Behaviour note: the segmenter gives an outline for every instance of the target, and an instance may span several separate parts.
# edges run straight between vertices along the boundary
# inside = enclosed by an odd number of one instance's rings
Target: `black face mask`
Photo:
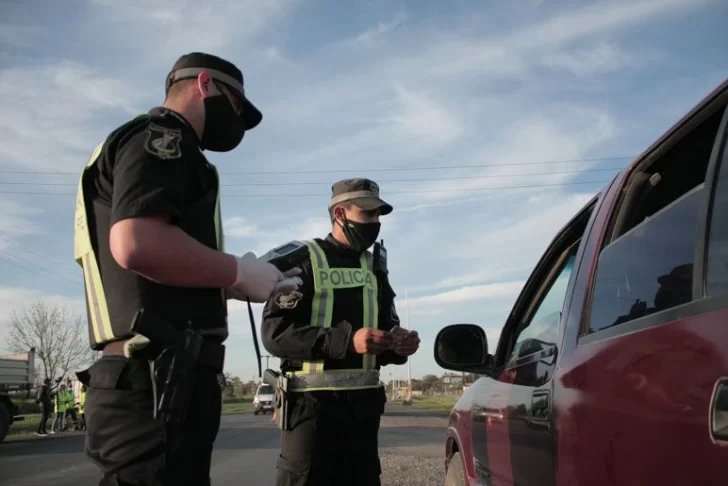
[[[358,252],[362,252],[370,247],[375,243],[380,231],[381,223],[376,222],[368,223],[362,223],[351,221],[345,218],[343,223],[342,228],[351,248]]]
[[[238,146],[244,137],[245,129],[242,118],[236,113],[230,101],[225,94],[209,97],[204,99],[205,116],[205,122],[201,144],[201,148],[216,152],[227,152],[232,150]]]

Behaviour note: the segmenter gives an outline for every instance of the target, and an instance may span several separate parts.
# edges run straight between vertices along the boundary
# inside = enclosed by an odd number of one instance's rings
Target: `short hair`
[[[165,100],[177,99],[181,94],[190,89],[192,85],[197,83],[197,78],[193,79],[184,79],[176,82],[171,85],[168,89],[166,93]]]

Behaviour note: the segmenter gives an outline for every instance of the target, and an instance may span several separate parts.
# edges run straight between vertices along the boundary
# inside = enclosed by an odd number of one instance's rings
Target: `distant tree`
[[[79,316],[69,314],[66,310],[37,300],[18,315],[14,309],[10,320],[7,347],[14,353],[24,353],[35,347],[36,357],[40,364],[36,362],[36,373],[52,379],[59,378],[63,375],[83,369],[93,362],[97,354],[89,348],[86,320]],[[38,364],[42,366],[42,373],[38,368]]]
[[[427,393],[441,386],[441,382],[440,378],[431,374],[429,374],[422,377],[422,389],[423,393]]]
[[[245,384],[243,388],[244,390],[244,395],[247,396],[255,394],[256,391],[259,383],[253,380],[251,380],[246,383]]]

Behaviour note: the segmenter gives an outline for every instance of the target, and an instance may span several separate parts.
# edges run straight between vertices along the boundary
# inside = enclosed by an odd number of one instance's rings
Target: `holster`
[[[289,407],[288,386],[288,377],[285,376],[285,373],[279,373],[267,368],[263,374],[263,382],[273,387],[275,394],[274,402],[276,418],[276,425],[281,430],[290,430],[288,420],[289,416],[288,405]]]
[[[144,350],[140,353],[150,360],[153,371],[155,390],[155,418],[168,423],[181,423],[184,419],[194,390],[196,374],[195,368],[200,365],[210,367],[221,373],[224,360],[224,345],[205,341],[200,333],[192,329],[178,330],[166,320],[154,314],[140,310],[136,315],[131,327],[132,332],[145,336],[150,342],[149,350]]]

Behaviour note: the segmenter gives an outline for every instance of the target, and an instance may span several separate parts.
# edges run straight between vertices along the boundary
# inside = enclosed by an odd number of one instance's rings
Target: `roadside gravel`
[[[425,486],[441,486],[444,482],[444,474],[443,457],[432,455],[428,449],[417,447],[408,447],[404,448],[381,448],[380,457],[382,468],[382,486],[408,486],[412,485]]]

